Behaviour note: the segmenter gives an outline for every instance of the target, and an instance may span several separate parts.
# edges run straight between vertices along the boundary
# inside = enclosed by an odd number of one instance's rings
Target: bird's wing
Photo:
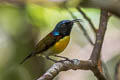
[[[36,46],[33,52],[33,54],[37,54],[41,53],[41,52],[46,50],[50,48],[52,46],[59,40],[63,37],[59,36],[56,36],[56,37],[50,34],[49,34],[39,42]]]
[[[59,40],[63,37],[61,36],[56,36],[56,37],[50,34],[49,34],[44,38],[37,44],[35,48],[32,52],[33,53],[31,53],[26,57],[24,59],[20,64],[24,63],[25,61],[31,57],[36,55],[37,54],[41,53],[41,52],[46,50],[52,46]]]

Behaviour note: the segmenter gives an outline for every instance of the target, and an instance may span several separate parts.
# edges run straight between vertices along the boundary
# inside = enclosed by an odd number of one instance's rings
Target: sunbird
[[[81,19],[76,19],[72,20],[63,20],[59,22],[53,30],[54,31],[52,31],[39,42],[35,47],[31,53],[32,54],[30,54],[26,57],[25,58],[21,63],[21,64],[23,63],[28,59],[33,56],[40,56],[45,57],[50,60],[54,61],[56,61],[52,59],[48,56],[54,56],[63,58],[68,59],[68,58],[60,56],[57,56],[57,54],[61,53],[67,46],[70,40],[70,34],[74,23],[76,22],[80,22]]]

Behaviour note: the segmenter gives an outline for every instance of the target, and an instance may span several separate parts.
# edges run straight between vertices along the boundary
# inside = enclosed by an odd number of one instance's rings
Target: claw
[[[59,62],[63,63],[65,61],[71,61],[69,62],[73,63],[72,60],[69,59],[69,58],[61,56],[55,55],[53,56],[55,57],[64,58],[66,60],[60,60],[58,61],[53,59],[48,56],[46,56],[46,60],[47,59],[55,63]]]
[[[46,56],[46,60],[47,59],[51,61],[56,63],[57,62],[59,61],[53,59],[48,56]]]
[[[73,63],[73,61],[66,57],[55,55],[53,56],[57,57],[62,58],[66,60],[61,60],[57,62],[69,61],[72,63]]]

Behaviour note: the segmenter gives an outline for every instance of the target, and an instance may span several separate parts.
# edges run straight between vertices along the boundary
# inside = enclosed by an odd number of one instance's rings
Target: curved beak
[[[82,19],[75,19],[73,20],[71,21],[73,22],[82,22]]]

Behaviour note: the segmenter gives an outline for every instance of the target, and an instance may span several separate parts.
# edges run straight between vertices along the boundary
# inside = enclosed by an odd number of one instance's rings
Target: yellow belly
[[[47,56],[58,54],[64,50],[67,46],[69,42],[70,38],[70,36],[67,36],[61,39],[57,42],[55,43],[57,44],[53,45],[54,46],[50,48],[46,51],[42,52],[43,53],[36,55],[39,56],[44,56],[42,57]]]
[[[53,52],[56,54],[62,52],[67,46],[70,40],[70,36],[68,36],[64,37],[64,38],[59,40],[53,47]]]

